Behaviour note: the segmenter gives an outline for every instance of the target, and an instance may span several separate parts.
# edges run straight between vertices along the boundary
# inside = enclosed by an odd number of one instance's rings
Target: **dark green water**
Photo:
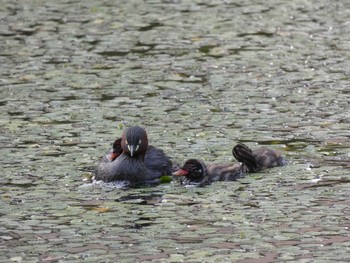
[[[350,261],[349,174],[350,28],[349,24],[350,8],[348,1],[275,0],[267,1],[67,1],[4,1],[0,7],[0,122],[1,169],[0,186],[0,262],[198,262],[346,262]],[[248,176],[236,182],[217,183],[204,188],[186,188],[173,183],[155,187],[125,190],[87,185],[84,179],[124,127],[136,124],[145,127],[151,143],[163,149],[179,164],[189,157],[200,158],[207,162],[232,162],[231,149],[236,142],[244,142],[253,148],[263,144],[280,151],[289,161],[289,165]]]

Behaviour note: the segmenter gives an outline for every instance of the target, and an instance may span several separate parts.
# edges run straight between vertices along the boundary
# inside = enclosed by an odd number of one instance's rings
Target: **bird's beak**
[[[178,176],[185,176],[189,174],[189,172],[183,169],[179,169],[179,170],[173,173],[173,175]]]
[[[114,152],[113,151],[110,155],[110,160],[112,161],[116,159],[119,155],[118,153]]]
[[[128,145],[128,148],[131,156],[133,156],[136,151],[136,147],[133,145]]]

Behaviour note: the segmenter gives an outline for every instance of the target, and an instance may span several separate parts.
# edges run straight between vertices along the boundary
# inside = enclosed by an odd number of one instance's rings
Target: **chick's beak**
[[[189,172],[183,169],[179,169],[179,170],[173,173],[173,175],[178,176],[185,176],[189,174]]]
[[[118,153],[114,152],[113,151],[110,155],[110,160],[112,161],[116,159],[119,155]]]

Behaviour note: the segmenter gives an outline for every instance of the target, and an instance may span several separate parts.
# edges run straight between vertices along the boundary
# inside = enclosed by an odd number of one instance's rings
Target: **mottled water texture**
[[[350,262],[349,136],[350,64],[350,2],[346,0],[333,1],[299,0],[183,1],[179,0],[129,1],[45,1],[39,0],[17,1],[3,0],[0,6],[0,104],[1,108],[0,251],[1,262],[258,262]],[[150,143],[163,149],[179,164],[189,157],[202,159],[207,162],[232,162],[231,149],[235,143],[242,142],[253,148],[263,144],[278,150],[289,160],[290,165],[247,176],[235,182],[218,182],[204,188],[187,188],[173,183],[150,187],[125,190],[90,184],[83,180],[90,176],[97,161],[121,133],[122,128],[136,124],[145,127],[149,135]]]

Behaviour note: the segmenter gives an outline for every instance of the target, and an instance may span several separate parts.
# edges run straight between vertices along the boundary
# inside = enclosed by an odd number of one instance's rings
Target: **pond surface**
[[[175,0],[135,1],[44,1],[40,0],[14,1],[4,0],[0,8],[0,92],[1,120],[0,237],[0,262],[198,262],[350,262],[349,140],[350,64],[350,2],[346,0],[332,1],[297,0],[188,1]],[[238,142],[243,142],[253,148],[265,145],[280,151],[289,161],[289,165],[249,175],[235,182],[219,182],[203,188],[189,188],[173,183],[151,187],[123,190],[88,184],[85,179],[90,176],[97,162],[124,128],[133,125],[146,127],[151,144],[161,148],[178,164],[191,157],[200,158],[206,162],[232,162],[231,148]]]

